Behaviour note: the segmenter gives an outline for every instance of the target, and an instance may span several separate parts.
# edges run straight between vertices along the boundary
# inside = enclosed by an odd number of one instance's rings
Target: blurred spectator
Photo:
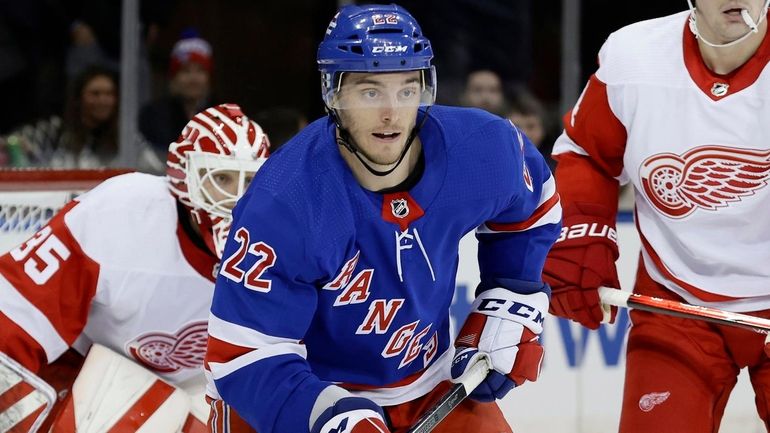
[[[65,108],[63,128],[48,165],[57,168],[93,168],[111,165],[118,152],[117,134],[118,130],[117,114],[118,110],[118,81],[113,73],[99,66],[93,66],[88,68],[75,80],[71,96]]]
[[[501,116],[505,116],[505,100],[501,78],[496,72],[489,70],[484,69],[471,72],[467,77],[465,87],[460,99],[461,105],[480,108],[497,115]]]
[[[55,116],[22,127],[4,138],[0,138],[0,162],[7,166],[46,166],[54,168],[81,169],[117,166],[118,148],[118,84],[116,76],[110,70],[97,66],[90,66],[75,81],[68,99],[63,117]],[[154,159],[154,155],[139,144],[140,158],[139,168],[148,171],[162,168],[162,163]]]
[[[70,0],[68,3],[71,21],[69,26],[71,43],[67,53],[66,66],[67,75],[71,81],[90,65],[99,65],[118,73],[120,68],[121,52],[122,0]],[[143,103],[149,100],[151,84],[150,64],[148,58],[148,50],[157,38],[159,28],[166,25],[175,7],[175,0],[142,0],[139,4],[139,29],[140,37],[138,67],[138,102]]]
[[[545,110],[541,102],[531,93],[523,87],[519,87],[512,92],[509,101],[510,106],[507,117],[511,122],[524,132],[524,133],[542,154],[552,171],[555,169],[556,162],[552,159],[550,155],[554,140],[552,140],[548,133],[550,123]]]
[[[214,105],[210,93],[211,74],[213,66],[212,59],[212,48],[206,40],[188,33],[174,45],[171,53],[169,65],[169,94],[142,107],[139,116],[139,130],[156,151],[165,158],[169,143],[173,142],[178,136],[179,132],[196,113],[209,106]]]
[[[549,2],[524,0],[398,0],[398,4],[410,11],[420,22],[424,35],[430,35],[435,55],[434,62],[437,68],[439,81],[438,104],[457,105],[463,90],[465,78],[470,71],[485,69],[495,71],[503,83],[516,85],[530,82],[532,78],[540,79],[543,71],[533,74],[533,69],[538,66],[537,58],[552,53],[543,51],[540,46],[533,57],[533,35],[544,31],[551,22],[560,23],[560,2]],[[546,9],[547,13],[540,16],[549,18],[548,22],[537,21],[534,12],[539,9]],[[556,45],[556,56],[558,60],[558,45]],[[559,33],[553,35],[558,39]]]
[[[257,113],[253,119],[266,131],[270,131],[270,152],[273,153],[303,128],[308,124],[306,116],[296,109],[287,107],[274,107],[274,108],[263,110]]]

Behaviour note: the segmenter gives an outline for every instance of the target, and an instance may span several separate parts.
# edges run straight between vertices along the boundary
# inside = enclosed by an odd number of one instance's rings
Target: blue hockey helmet
[[[413,16],[403,8],[394,4],[389,5],[347,5],[341,8],[331,21],[326,31],[325,36],[318,49],[317,60],[322,77],[322,96],[328,107],[334,107],[335,94],[340,88],[343,72],[367,72],[371,73],[390,72],[419,71],[421,84],[420,105],[431,105],[435,102],[436,82],[435,69],[431,64],[433,53],[429,40],[423,36],[421,28]]]

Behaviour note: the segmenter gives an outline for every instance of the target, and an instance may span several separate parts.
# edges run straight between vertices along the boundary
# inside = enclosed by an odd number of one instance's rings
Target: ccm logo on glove
[[[541,324],[544,322],[544,316],[537,308],[523,303],[505,299],[485,298],[479,304],[477,310],[479,312],[496,312],[505,309],[509,314],[533,321],[533,322]]]
[[[487,402],[502,398],[512,389],[523,384],[527,381],[535,381],[538,377],[543,356],[543,351],[539,338],[544,320],[544,313],[548,306],[548,295],[542,291],[529,294],[516,293],[504,288],[497,287],[480,293],[472,306],[472,310],[461,329],[455,342],[455,354],[451,369],[452,381],[458,381],[479,357],[486,356],[489,360],[493,369],[481,384],[471,392],[470,397],[478,401]]]

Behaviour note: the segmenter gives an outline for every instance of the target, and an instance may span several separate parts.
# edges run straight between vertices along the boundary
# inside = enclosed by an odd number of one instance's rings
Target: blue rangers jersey
[[[455,287],[459,239],[476,229],[482,285],[504,286],[507,280],[539,281],[546,254],[559,233],[561,212],[553,178],[536,148],[508,121],[476,109],[433,106],[419,134],[425,158],[424,174],[408,192],[373,193],[361,187],[340,155],[333,122],[324,117],[309,125],[266,162],[234,210],[234,221],[224,253],[211,310],[207,364],[217,392],[259,432],[308,432],[311,411],[319,393],[328,386],[337,385],[386,407],[422,397],[449,376],[449,365],[453,356],[449,309]],[[418,123],[427,115],[421,108]]]

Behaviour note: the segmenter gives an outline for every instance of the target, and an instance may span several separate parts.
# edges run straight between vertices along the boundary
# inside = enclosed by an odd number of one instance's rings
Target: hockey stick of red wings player
[[[702,320],[724,325],[739,327],[759,333],[768,335],[770,341],[770,320],[739,313],[730,312],[714,308],[693,305],[675,301],[642,295],[607,287],[600,287],[599,292],[601,299],[604,304],[627,308],[632,308],[640,310],[686,318]]]
[[[429,433],[485,379],[491,369],[489,357],[483,356],[466,372],[465,372],[443,397],[438,402],[419,418],[415,424],[406,433]]]

